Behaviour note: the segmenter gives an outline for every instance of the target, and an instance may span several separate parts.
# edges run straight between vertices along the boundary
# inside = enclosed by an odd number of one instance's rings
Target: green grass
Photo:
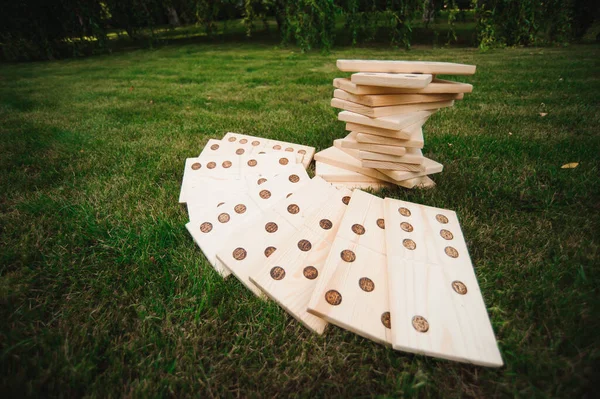
[[[510,49],[480,53],[472,49],[418,49],[408,52],[386,49],[339,49],[328,55],[255,44],[222,43],[175,46],[66,61],[0,66],[0,343],[2,390],[14,396],[274,396],[278,393],[294,396],[465,396],[582,397],[599,377],[600,348],[599,323],[600,166],[598,45]],[[322,149],[344,134],[344,124],[336,120],[336,111],[329,106],[333,77],[346,75],[335,69],[335,59],[352,57],[440,60],[478,64],[476,76],[462,78],[476,88],[453,108],[436,114],[426,125],[426,154],[446,165],[443,173],[434,177],[438,187],[424,191],[391,190],[380,194],[457,210],[506,366],[500,369],[488,369],[393,351],[333,326],[322,337],[311,334],[276,305],[260,301],[234,279],[223,281],[209,266],[185,230],[186,212],[177,202],[184,159],[198,154],[206,141],[231,131],[302,143]],[[567,162],[579,162],[577,169],[560,169]]]

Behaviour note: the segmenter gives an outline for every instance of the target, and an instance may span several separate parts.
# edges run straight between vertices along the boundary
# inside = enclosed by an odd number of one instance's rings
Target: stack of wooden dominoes
[[[342,109],[337,118],[346,123],[346,129],[350,132],[345,138],[334,141],[334,146],[316,154],[316,174],[336,185],[343,181],[346,186],[377,189],[394,184],[407,188],[420,187],[432,187],[435,183],[427,176],[442,171],[443,165],[423,156],[424,139],[422,126],[434,112],[442,108],[454,106],[454,101],[463,99],[464,93],[472,92],[472,85],[439,79],[434,75],[470,75],[475,73],[476,66],[439,62],[388,61],[337,60],[337,66],[341,71],[354,72],[349,79],[339,78],[332,81],[335,88],[331,106]]]
[[[321,335],[330,323],[399,350],[488,366],[501,366],[502,360],[456,214],[452,211],[374,196],[363,191],[334,186],[318,176],[310,179],[305,170],[315,152],[313,148],[229,133],[221,140],[210,140],[199,157],[186,159],[180,201],[187,204],[190,222],[185,225],[210,264],[224,279],[232,274],[257,296],[272,299],[310,330]]]

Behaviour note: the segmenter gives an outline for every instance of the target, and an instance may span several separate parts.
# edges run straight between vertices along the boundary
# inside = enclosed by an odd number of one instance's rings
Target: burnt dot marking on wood
[[[287,165],[289,162],[290,161],[286,158],[280,158],[279,160],[279,164],[283,165]]]
[[[288,197],[292,196],[293,193],[288,193],[286,196],[286,198],[290,198]]]
[[[286,273],[284,269],[283,268],[279,266],[274,266],[270,271],[270,276],[275,280],[281,280],[285,277]]]
[[[217,204],[217,207],[219,207],[223,205],[225,203],[223,202],[219,202],[221,203]]]
[[[219,145],[217,144],[213,144],[210,148],[212,149],[210,150],[215,150],[219,149]]]
[[[423,317],[417,315],[412,318],[412,324],[414,329],[419,332],[424,333],[428,331],[429,329],[429,324],[427,320]]]
[[[452,240],[453,238],[453,234],[449,231],[445,229],[441,229],[443,230],[440,230],[440,236],[446,240]]]
[[[248,141],[248,140],[244,138],[245,139],[241,139],[239,142],[242,144],[246,144]]]
[[[244,204],[239,204],[234,207],[234,211],[239,214],[242,214],[246,212],[247,208]]]
[[[300,250],[304,252],[310,251],[312,247],[312,244],[307,240],[303,239],[299,241],[297,245]]]
[[[385,220],[382,218],[378,218],[380,219],[377,219],[376,223],[379,228],[384,229],[385,229]]]
[[[294,149],[292,147],[288,147],[284,150],[287,152],[294,152]]]
[[[200,225],[200,231],[203,233],[207,233],[211,231],[213,227],[211,223],[209,222],[205,222]]]
[[[262,151],[260,152],[258,153],[260,154],[266,154],[266,152]]]
[[[381,316],[381,321],[384,326],[389,329],[391,329],[391,317],[390,312],[384,312]]]
[[[278,229],[278,225],[274,222],[269,222],[265,224],[265,230],[269,233],[273,233],[277,231]]]
[[[214,169],[216,167],[216,163],[214,162],[210,162],[207,164],[207,168],[210,169]]]
[[[222,213],[218,215],[218,221],[221,223],[227,223],[230,219],[230,215],[227,213]]]
[[[402,241],[404,247],[410,250],[415,250],[416,248],[416,244],[413,240],[409,239],[404,239],[403,242]]]
[[[268,180],[265,178],[260,178],[259,180],[258,178],[257,184],[260,185],[266,182]]]
[[[280,150],[281,148],[281,146],[279,145],[274,145],[272,148],[275,150]]]
[[[362,225],[358,224],[353,224],[351,228],[354,233],[360,235],[366,234],[365,233],[365,229]]]
[[[437,216],[436,214],[436,219],[439,223],[446,224],[450,221],[448,219],[445,215],[439,214]]]
[[[411,216],[411,211],[408,209],[404,207],[400,207],[398,210],[398,211],[402,216],[409,217]]]
[[[329,219],[321,219],[319,223],[320,227],[325,230],[328,230],[332,228],[333,224]]]
[[[298,175],[294,174],[293,174],[289,176],[289,181],[293,183],[296,183],[300,181],[300,177]]]
[[[226,169],[232,166],[232,162],[228,161],[224,161],[222,164],[222,167]]]
[[[257,146],[261,143],[260,142],[255,140],[254,142],[253,140],[252,144],[251,142],[252,146]]]
[[[276,248],[272,246],[268,246],[270,247],[265,248],[264,253],[265,257],[267,257],[268,258],[272,253],[276,251]]]
[[[236,141],[236,137],[229,137],[228,141],[231,142],[232,142]]]
[[[253,167],[257,165],[257,161],[254,159],[250,159],[247,163],[248,166]]]
[[[401,229],[407,232],[411,232],[413,231],[413,227],[410,223],[404,222],[403,221],[400,225]]]
[[[351,198],[349,197],[351,196],[345,196],[342,198],[342,202],[346,205],[350,204],[349,203]]]
[[[325,293],[325,298],[326,300],[330,305],[337,306],[342,303],[342,297],[340,293],[338,291],[334,290],[330,290]]]
[[[236,154],[239,155],[240,155],[244,154],[245,150],[242,148],[240,148],[236,150]]]
[[[242,260],[246,258],[247,254],[246,250],[243,248],[237,247],[239,248],[234,249],[233,253],[232,254],[234,259],[238,260]]]
[[[450,257],[455,258],[457,258],[459,255],[458,251],[453,247],[449,246],[444,249],[445,253]]]
[[[291,214],[298,214],[300,210],[299,206],[295,204],[291,204],[287,207],[287,211]]]
[[[460,294],[461,295],[465,295],[468,291],[466,285],[460,281],[457,280],[452,282],[452,287],[456,293]]]
[[[311,266],[308,266],[303,269],[303,274],[307,279],[312,280],[316,279],[318,276],[318,271],[315,267]]]
[[[306,151],[304,149],[300,149],[299,151],[298,149],[298,153],[304,155],[306,154]]]
[[[259,196],[263,199],[267,199],[271,197],[271,192],[268,190],[262,190],[259,192]]]
[[[340,254],[342,260],[346,262],[353,262],[356,260],[356,256],[354,252],[350,250],[342,250]]]
[[[364,277],[359,279],[359,286],[363,291],[367,292],[371,292],[373,291],[375,287],[374,282],[370,279],[366,277]]]
[[[192,170],[197,170],[201,168],[201,164],[197,162],[191,165]]]

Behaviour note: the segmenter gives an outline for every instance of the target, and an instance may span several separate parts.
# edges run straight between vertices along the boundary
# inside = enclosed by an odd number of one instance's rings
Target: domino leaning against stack
[[[345,72],[354,72],[350,78],[338,78],[333,81],[335,89],[331,105],[344,110],[338,114],[338,120],[346,122],[346,129],[350,132],[345,138],[333,141],[335,145],[316,154],[316,174],[333,183],[344,181],[347,185],[352,182],[362,188],[369,187],[375,189],[394,184],[407,188],[420,187],[431,187],[436,185],[428,176],[442,171],[444,165],[423,156],[424,139],[422,127],[429,117],[442,108],[453,106],[455,101],[463,98],[464,94],[472,91],[473,85],[438,79],[434,75],[473,75],[477,67],[472,65],[438,62],[394,61],[337,60],[337,68]]]

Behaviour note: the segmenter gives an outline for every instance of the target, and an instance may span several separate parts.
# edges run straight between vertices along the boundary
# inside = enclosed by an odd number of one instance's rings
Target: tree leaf
[[[578,162],[574,162],[572,163],[568,163],[561,166],[562,169],[572,169],[576,168],[579,164]]]

